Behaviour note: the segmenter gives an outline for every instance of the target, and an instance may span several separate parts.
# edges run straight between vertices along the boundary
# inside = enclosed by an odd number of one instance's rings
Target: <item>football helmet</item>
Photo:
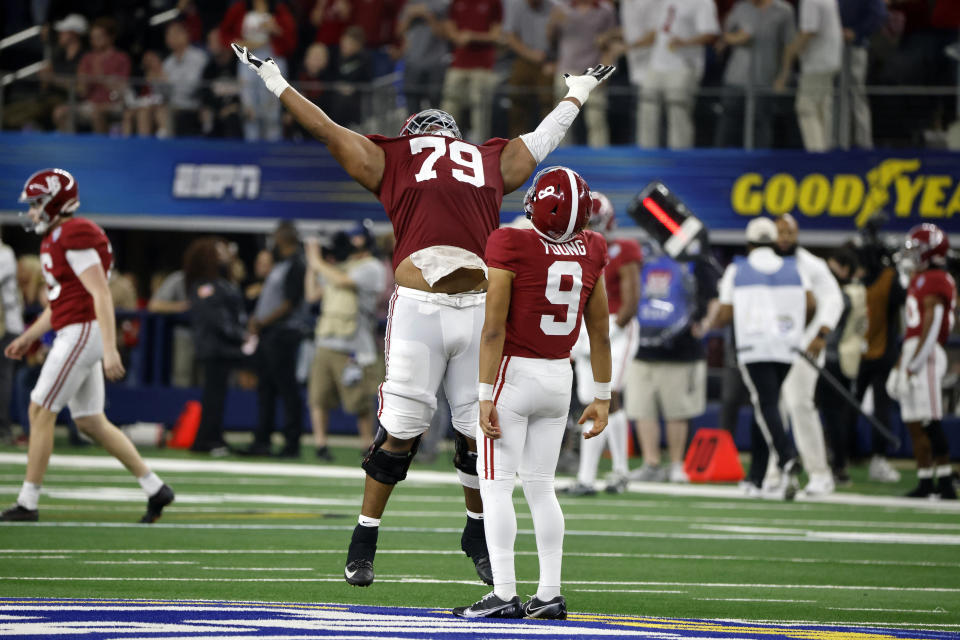
[[[535,231],[542,237],[554,243],[563,243],[569,241],[584,229],[591,215],[592,205],[589,188],[581,176],[569,168],[558,166],[552,166],[542,170],[533,178],[533,183],[526,193],[524,199],[524,211],[533,224]]]
[[[21,212],[20,216],[25,216],[24,225],[29,231],[42,234],[54,224],[60,216],[72,214],[79,206],[77,181],[69,172],[58,168],[38,170],[28,178],[20,195],[19,202],[29,204],[30,208],[28,212]],[[37,220],[30,216],[31,212],[37,212]]]
[[[406,120],[400,132],[400,136],[427,134],[440,135],[462,139],[461,133],[452,115],[439,109],[428,109],[412,115]]]
[[[613,205],[610,201],[603,193],[596,191],[590,191],[592,203],[591,215],[587,227],[602,234],[610,233],[616,227],[615,212]]]
[[[923,223],[913,227],[908,233],[904,242],[904,253],[906,258],[921,269],[925,268],[932,264],[944,265],[946,261],[947,254],[949,250],[949,241],[947,235],[937,226],[931,223]]]

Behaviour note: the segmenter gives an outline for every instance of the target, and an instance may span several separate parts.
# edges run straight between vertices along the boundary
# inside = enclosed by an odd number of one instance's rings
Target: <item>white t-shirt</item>
[[[22,312],[22,306],[17,277],[17,260],[11,248],[0,243],[0,311],[3,315],[6,333],[19,334],[23,332],[24,326]]]
[[[624,41],[628,48],[626,55],[630,82],[635,85],[642,85],[651,54],[651,47],[645,47],[629,48],[631,44],[643,38],[657,26],[659,6],[664,0],[622,0],[620,4],[620,21],[622,28]]]
[[[839,8],[837,0],[800,0],[798,21],[799,25],[798,31],[802,33],[811,33],[815,34],[801,53],[799,58],[801,73],[832,73],[840,71],[842,61],[843,37]]]
[[[688,39],[707,34],[720,34],[720,29],[714,0],[663,0],[657,8],[657,32],[650,59],[650,69],[661,72],[682,71],[693,72],[696,78],[702,77],[705,64],[705,50],[703,45],[680,47],[671,50],[669,44],[674,38]]]

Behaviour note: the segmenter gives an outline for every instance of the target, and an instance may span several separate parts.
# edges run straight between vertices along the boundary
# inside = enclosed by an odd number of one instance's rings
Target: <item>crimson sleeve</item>
[[[515,252],[512,240],[514,229],[502,228],[494,231],[489,237],[487,241],[485,256],[485,261],[488,267],[502,269],[515,272]]]
[[[281,33],[272,38],[271,41],[275,54],[279,57],[287,57],[294,53],[297,43],[297,31],[295,22],[293,16],[286,5],[278,4],[273,15],[278,25],[281,29]]]

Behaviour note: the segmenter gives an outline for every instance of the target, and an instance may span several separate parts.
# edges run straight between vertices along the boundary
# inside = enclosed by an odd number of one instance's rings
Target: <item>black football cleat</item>
[[[28,509],[17,503],[12,507],[0,513],[0,521],[11,522],[35,522],[39,520],[38,509]]]
[[[518,619],[524,617],[521,602],[518,596],[514,596],[511,600],[504,601],[491,592],[481,600],[469,606],[453,608],[452,613],[457,616],[464,618],[497,618]]]
[[[950,500],[958,500],[957,492],[952,481],[952,477],[947,476],[938,479],[937,488],[936,492],[941,499]]]
[[[554,620],[565,620],[567,617],[567,611],[565,599],[562,595],[546,601],[541,600],[534,595],[532,598],[523,604],[522,609],[524,618],[530,618]]]
[[[922,478],[916,487],[905,495],[905,497],[916,498],[928,498],[936,493],[935,487],[931,478]]]
[[[161,488],[153,495],[149,497],[147,505],[147,510],[140,520],[140,523],[151,524],[157,521],[162,515],[163,508],[172,503],[175,498],[174,492],[167,484],[163,484]]]
[[[344,576],[347,583],[354,586],[366,587],[373,583],[375,575],[372,561],[365,558],[360,558],[347,563],[344,570]]]
[[[799,489],[799,479],[802,468],[798,458],[792,458],[786,462],[781,471],[782,477],[782,498],[786,501],[793,501]]]
[[[464,553],[473,560],[478,577],[487,585],[493,586],[492,568],[490,562],[486,542],[483,521],[468,517],[461,539],[461,548]]]

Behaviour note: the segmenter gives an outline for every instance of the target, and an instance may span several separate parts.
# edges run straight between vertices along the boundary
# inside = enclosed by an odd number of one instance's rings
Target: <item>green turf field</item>
[[[490,590],[477,580],[471,563],[458,549],[464,517],[461,493],[444,454],[434,465],[414,465],[410,479],[396,489],[381,529],[375,585],[366,589],[351,587],[341,579],[345,550],[358,512],[362,485],[357,451],[336,449],[339,466],[314,465],[306,455],[301,463],[252,462],[234,457],[218,462],[175,451],[144,451],[160,475],[177,490],[177,500],[156,526],[135,525],[146,501],[129,475],[96,449],[62,450],[52,463],[44,485],[40,524],[0,524],[0,597],[90,597],[220,599],[453,607],[477,600]],[[895,495],[913,481],[908,476],[900,487],[864,483],[860,474],[856,486],[831,501],[786,503],[734,497],[730,488],[681,488],[682,495],[663,494],[672,487],[639,486],[624,495],[560,499],[566,516],[564,589],[571,611],[659,616],[784,621],[851,622],[927,630],[960,631],[960,511],[955,504],[880,500],[876,494]],[[517,573],[521,596],[536,592],[537,560],[529,513],[518,487],[515,497],[519,523]],[[24,450],[0,447],[0,502],[11,504],[22,481]],[[859,500],[854,494],[875,494]]]

